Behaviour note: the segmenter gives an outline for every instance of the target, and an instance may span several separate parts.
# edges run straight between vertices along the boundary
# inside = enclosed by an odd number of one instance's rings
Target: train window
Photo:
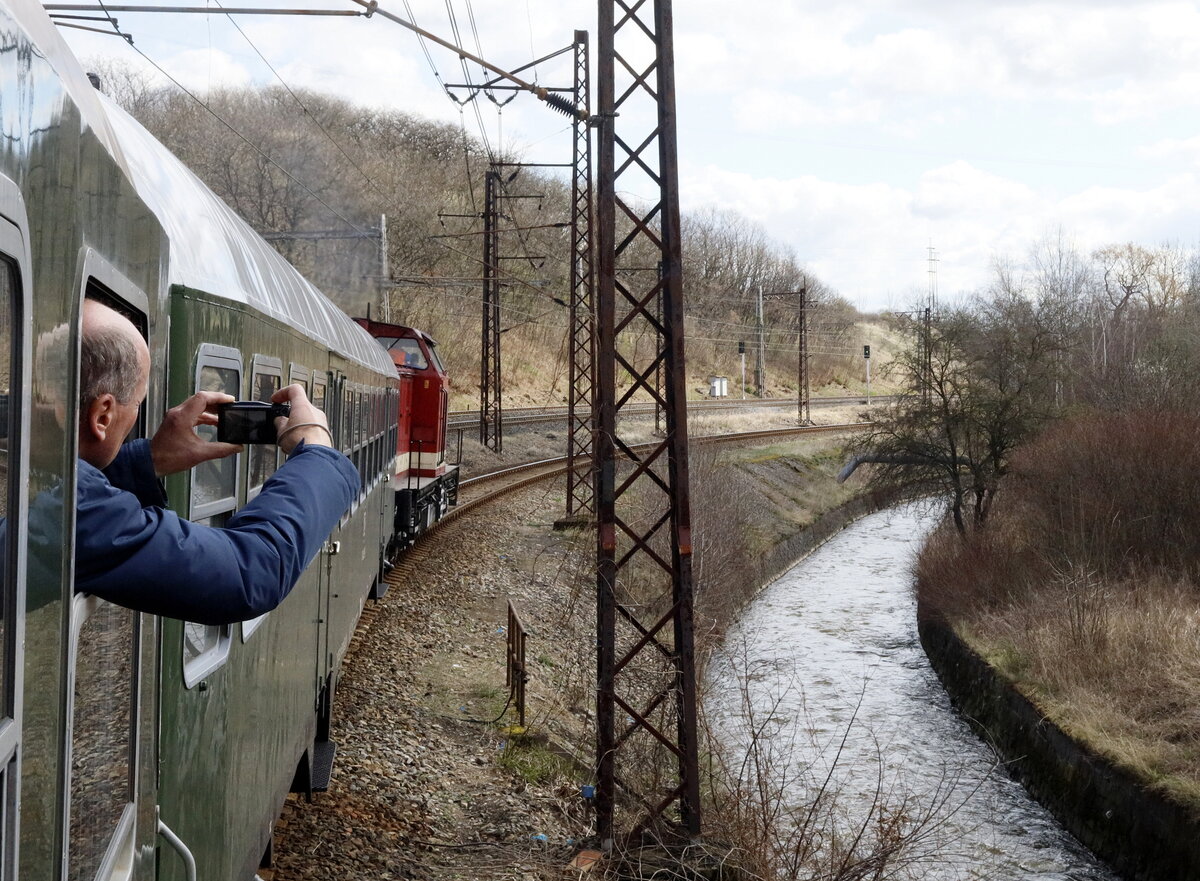
[[[13,326],[18,281],[14,265],[0,254],[0,372],[0,442],[0,523],[6,522],[9,507],[10,486],[9,477],[11,467],[12,456],[17,450],[17,433],[13,427],[22,407],[10,405],[11,395],[20,392],[21,384],[15,381]],[[16,607],[13,601],[13,586],[10,530],[5,528],[0,539],[0,576],[2,580],[3,595],[0,599],[0,613],[3,622],[10,622]],[[11,700],[9,657],[10,635],[8,626],[0,627],[0,681],[3,685],[3,703],[0,707],[0,716],[9,717],[12,711]],[[13,510],[18,510],[18,506],[12,505]]]
[[[21,425],[25,397],[21,365],[22,280],[15,261],[0,252],[0,436],[0,524],[4,524],[0,537],[0,878],[15,877],[17,794],[18,783],[17,755],[21,729],[21,714],[17,699],[23,664],[21,642],[17,637],[19,623],[24,606],[22,564],[17,553],[26,529],[28,517],[18,516],[7,522],[8,511],[19,512],[25,509],[25,483],[16,477],[23,472]],[[15,253],[24,249],[16,228],[0,217],[0,246]]]
[[[440,358],[436,344],[432,340],[427,338],[426,342],[429,353],[435,367],[438,372],[444,374],[446,371]]]
[[[76,595],[72,609],[74,661],[71,711],[72,715],[70,813],[68,876],[69,881],[88,881],[131,861],[134,806],[135,728],[137,683],[136,666],[129,661],[137,656],[139,629],[137,614],[92,596]]]
[[[239,455],[200,464],[193,469],[189,513],[190,519],[206,525],[219,526],[224,524],[237,506]],[[183,626],[182,660],[185,685],[190,689],[223,663],[228,655],[231,639],[231,627],[186,622]],[[204,343],[198,351],[195,390],[222,392],[237,398],[241,390],[242,362],[238,349]],[[215,440],[216,427],[200,426],[196,433],[208,440]]]
[[[278,466],[278,448],[272,444],[251,444],[247,446],[248,469],[249,477],[248,482],[247,501],[256,496],[267,479],[274,473]],[[277,360],[256,356],[253,363],[249,400],[269,401],[271,397],[281,386],[281,363]]]
[[[326,409],[326,389],[327,385],[323,374],[314,371],[311,399],[312,403],[319,409],[326,413],[327,418],[331,416]]]
[[[397,355],[402,355],[402,359],[398,362],[404,366],[419,369],[424,369],[428,367],[428,363],[417,339],[408,338],[397,338],[383,337],[376,340],[386,347],[396,360]]]
[[[289,384],[298,384],[303,387],[310,400],[315,404],[314,395],[314,390],[310,384],[311,375],[311,371],[306,367],[292,363],[289,368]]]
[[[134,855],[135,775],[138,741],[137,720],[140,646],[139,615],[91,596],[76,595],[69,606],[70,632],[67,702],[68,737],[65,755],[68,769],[66,877],[72,881],[131,874]],[[81,294],[122,314],[145,336],[147,329],[148,297],[92,248],[84,256]],[[131,436],[144,435],[145,410],[143,406]],[[151,377],[151,386],[161,381],[162,373]]]
[[[214,525],[220,525],[219,516],[235,509],[237,502],[237,455],[203,463],[193,468],[189,518],[195,520],[204,518]],[[195,390],[223,392],[237,398],[241,388],[241,359],[238,353],[225,347],[205,345],[201,347],[197,363]],[[207,440],[215,440],[217,430],[211,426],[200,426],[196,432]]]

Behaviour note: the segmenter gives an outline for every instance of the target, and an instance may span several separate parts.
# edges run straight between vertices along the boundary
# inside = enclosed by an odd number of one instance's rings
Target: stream
[[[911,841],[904,870],[893,877],[943,879],[1045,879],[1049,881],[1119,881],[1117,876],[1081,845],[999,768],[996,757],[955,712],[923,653],[917,633],[911,571],[912,559],[936,515],[922,507],[906,506],[868,516],[848,527],[763,591],[728,636],[721,654],[710,663],[705,696],[706,706],[725,708],[710,717],[737,765],[767,767],[786,804],[808,805],[821,790],[823,809],[815,815],[836,823],[843,840],[900,813]],[[757,739],[747,736],[748,727],[762,732]]]

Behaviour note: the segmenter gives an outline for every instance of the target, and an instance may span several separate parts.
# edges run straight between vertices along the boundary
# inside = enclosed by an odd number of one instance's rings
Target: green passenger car
[[[376,585],[395,514],[390,479],[396,450],[397,372],[389,357],[132,120],[95,91],[43,11],[33,0],[0,0],[0,510],[3,595],[0,610],[0,880],[200,879],[249,881],[269,853],[271,827],[289,790],[320,789],[334,748],[327,738],[340,664],[364,603]],[[144,329],[154,364],[139,431],[151,435],[168,407],[204,387],[259,401],[281,386],[298,381],[328,414],[336,443],[358,466],[362,491],[285,602],[260,619],[218,628],[140,614],[73,592],[74,510],[80,306],[85,296],[96,296],[124,309]],[[237,457],[213,462],[167,481],[171,504],[181,516],[217,526],[255,495],[280,462],[274,446],[254,445]]]

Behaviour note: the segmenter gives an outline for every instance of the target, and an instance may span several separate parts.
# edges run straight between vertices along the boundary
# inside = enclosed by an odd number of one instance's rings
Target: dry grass
[[[1143,581],[1106,585],[1076,573],[1054,584],[1055,590],[1032,592],[1019,604],[975,616],[966,623],[969,638],[990,662],[1028,689],[1041,708],[1065,730],[1185,803],[1200,805],[1200,599],[1194,586],[1151,576]]]
[[[918,586],[925,608],[946,617],[988,660],[1038,703],[1039,707],[1067,732],[1182,802],[1200,809],[1200,580],[1200,543],[1196,538],[1200,521],[1200,421],[1187,414],[1142,414],[1078,418],[1050,432],[1017,459],[1013,476],[991,527],[960,540],[948,529],[933,536],[918,559]]]

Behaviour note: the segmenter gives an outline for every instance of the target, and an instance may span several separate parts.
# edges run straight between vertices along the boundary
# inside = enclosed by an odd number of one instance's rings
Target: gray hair
[[[130,402],[139,394],[141,375],[140,352],[130,333],[119,327],[105,326],[83,334],[81,345],[80,384],[80,399],[81,414],[85,412],[92,402],[102,395],[112,393],[122,405]]]

